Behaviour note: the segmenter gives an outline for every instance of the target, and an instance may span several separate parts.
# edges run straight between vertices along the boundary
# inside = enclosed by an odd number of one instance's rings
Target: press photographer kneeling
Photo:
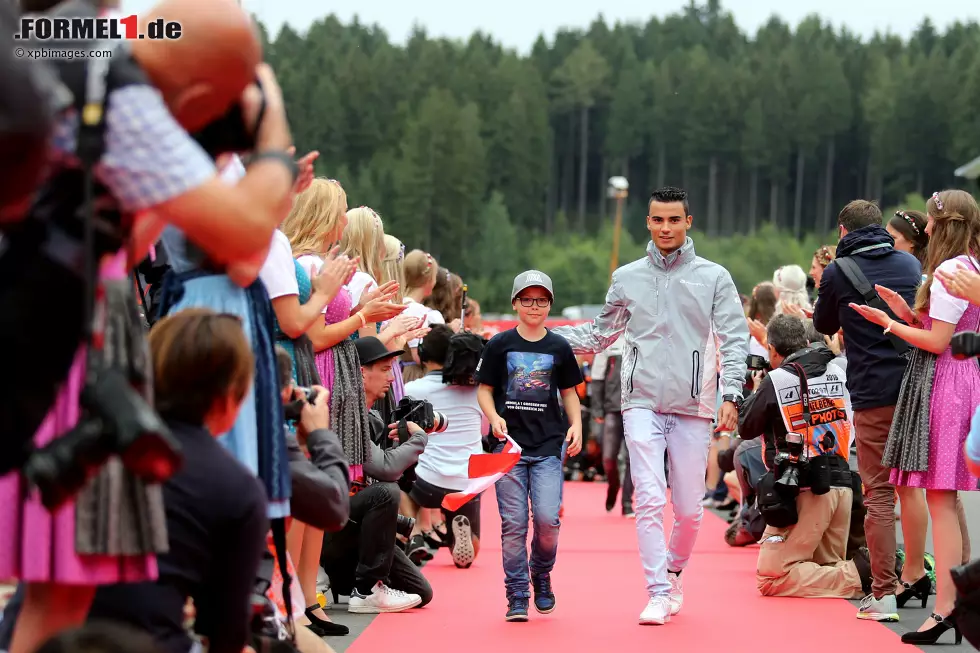
[[[377,443],[390,441],[388,422],[374,411],[368,411],[371,430],[370,459],[364,463],[365,485],[352,484],[349,521],[340,532],[325,535],[321,553],[321,566],[328,575],[335,596],[350,593],[349,613],[376,613],[397,612],[426,605],[432,598],[431,586],[397,543],[395,533],[400,531],[399,519],[411,533],[412,523],[399,517],[400,489],[397,483],[406,471],[417,462],[428,441],[428,434],[414,422],[405,422],[396,445],[382,449]],[[386,394],[393,380],[392,364],[403,351],[390,351],[376,337],[361,337],[355,343],[361,366],[366,403],[369,407]]]
[[[850,561],[845,560],[852,504],[852,481],[847,459],[851,440],[850,401],[840,368],[832,362],[835,354],[822,347],[808,347],[805,324],[797,317],[776,315],[767,328],[769,360],[773,368],[745,404],[740,415],[739,431],[743,439],[764,438],[764,460],[768,471],[760,482],[758,503],[767,525],[762,541],[757,567],[757,584],[762,595],[807,598],[859,598],[871,591],[870,561],[864,548]]]

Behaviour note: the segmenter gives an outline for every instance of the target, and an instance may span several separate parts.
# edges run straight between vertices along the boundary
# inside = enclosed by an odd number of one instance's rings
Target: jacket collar
[[[695,253],[693,240],[689,237],[687,237],[684,244],[677,250],[664,257],[652,240],[648,243],[647,250],[647,254],[654,266],[666,271],[680,266],[695,259],[696,255]]]

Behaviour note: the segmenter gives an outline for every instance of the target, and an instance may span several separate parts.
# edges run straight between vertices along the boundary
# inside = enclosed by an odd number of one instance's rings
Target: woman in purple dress
[[[878,286],[878,292],[898,317],[909,324],[896,323],[887,313],[864,305],[850,305],[867,319],[908,342],[913,347],[882,462],[893,467],[891,480],[895,485],[925,489],[933,527],[933,544],[936,561],[937,597],[933,613],[917,631],[904,634],[902,641],[914,644],[933,644],[947,629],[956,629],[952,615],[956,595],[949,569],[962,561],[964,539],[956,509],[957,491],[977,490],[977,483],[968,470],[963,448],[973,414],[980,402],[980,371],[975,360],[955,360],[948,345],[955,332],[977,330],[980,325],[980,308],[949,294],[935,274],[965,267],[980,270],[980,209],[972,196],[964,191],[949,190],[934,194],[927,204],[929,249],[925,271],[928,275],[917,296],[914,313],[897,293]]]

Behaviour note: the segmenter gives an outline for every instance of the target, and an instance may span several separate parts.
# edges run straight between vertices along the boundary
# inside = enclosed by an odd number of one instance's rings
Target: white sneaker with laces
[[[680,575],[672,572],[668,572],[668,576],[671,587],[669,596],[670,606],[670,614],[675,615],[679,613],[683,604],[683,585]]]
[[[670,621],[671,614],[670,599],[666,596],[657,596],[651,598],[640,616],[639,621],[640,625],[663,625]]]
[[[353,589],[349,601],[348,612],[362,614],[372,614],[400,612],[417,606],[423,601],[419,595],[406,593],[389,587],[379,581],[374,587],[370,595],[360,594],[357,589]]]

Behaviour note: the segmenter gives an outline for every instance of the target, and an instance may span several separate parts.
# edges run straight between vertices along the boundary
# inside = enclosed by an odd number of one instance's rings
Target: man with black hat
[[[396,543],[396,533],[401,495],[397,482],[405,471],[416,463],[428,440],[428,434],[412,422],[407,423],[408,439],[383,451],[377,443],[388,437],[389,429],[386,421],[375,411],[369,411],[372,440],[370,459],[364,463],[365,485],[351,487],[350,518],[342,532],[326,534],[321,552],[321,565],[329,577],[335,594],[350,593],[348,612],[367,614],[398,612],[426,605],[432,599],[432,589],[419,570]],[[403,351],[390,351],[377,337],[362,337],[355,342],[361,366],[367,406],[371,406],[387,392],[393,380],[392,366]]]

